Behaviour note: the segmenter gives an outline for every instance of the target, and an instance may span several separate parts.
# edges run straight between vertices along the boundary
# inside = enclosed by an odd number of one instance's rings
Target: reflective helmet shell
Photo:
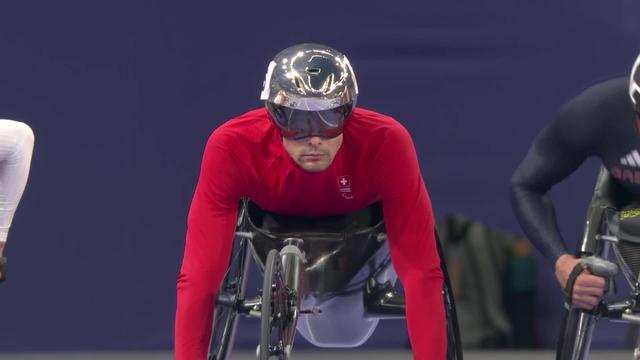
[[[282,131],[284,137],[299,138],[313,136],[333,137],[342,132],[343,123],[355,105],[358,93],[358,87],[354,72],[346,56],[334,49],[325,45],[304,43],[292,46],[278,53],[270,63],[265,78],[263,89],[260,97],[265,103],[271,119]]]
[[[270,63],[268,68],[262,93],[261,100],[299,110],[306,110],[317,111],[331,109],[350,103],[355,103],[358,92],[357,82],[354,73],[346,56],[334,49],[325,45],[304,43],[292,46],[278,53]]]

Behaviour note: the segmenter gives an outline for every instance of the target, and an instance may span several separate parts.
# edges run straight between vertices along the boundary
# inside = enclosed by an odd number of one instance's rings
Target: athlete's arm
[[[205,360],[211,329],[214,298],[228,265],[241,190],[245,182],[229,149],[224,146],[224,136],[217,131],[209,139],[204,153],[200,174],[188,216],[186,240],[183,261],[177,283],[177,303],[175,333],[175,360]]]
[[[6,259],[2,258],[10,227],[16,210],[26,186],[30,167],[34,142],[34,134],[30,127],[26,124],[21,122],[10,120],[0,120],[0,241],[0,281],[5,280]]]
[[[580,94],[564,106],[552,123],[544,129],[535,139],[524,159],[511,178],[511,198],[513,207],[524,232],[536,247],[554,265],[559,257],[568,252],[557,225],[554,206],[548,192],[554,185],[562,181],[572,173],[590,156],[597,152],[603,133],[611,115],[606,113],[608,107],[603,103],[610,92],[610,86],[605,83],[593,87]]]
[[[377,158],[373,159],[378,165],[373,174],[373,187],[381,194],[385,224],[388,235],[392,262],[405,291],[407,327],[415,360],[440,360],[446,357],[446,331],[444,307],[441,291],[443,277],[435,241],[433,216],[429,197],[421,176],[414,147],[409,134],[403,127],[399,126],[389,130],[386,138],[382,140]]]
[[[527,236],[537,248],[554,266],[556,278],[563,289],[566,285],[567,279],[579,260],[568,252],[557,225],[556,216],[553,203],[548,193],[549,189],[570,175],[586,158],[597,153],[605,130],[602,126],[611,126],[611,115],[607,99],[613,88],[610,82],[593,87],[578,96],[565,106],[555,120],[539,134],[534,141],[525,158],[512,177],[511,188],[512,205],[523,229]],[[572,290],[572,304],[589,310],[599,303],[604,292],[605,279],[585,273],[578,276]]]
[[[511,180],[511,195],[512,205],[519,221],[526,235],[543,255],[553,264],[562,255],[568,252],[558,228],[554,206],[548,192],[552,186],[560,182],[569,175],[586,159],[587,155],[579,151],[575,151],[561,141],[562,134],[550,129],[545,129],[535,140],[522,163],[518,167]]]
[[[26,186],[30,167],[34,142],[34,137],[33,132],[27,124],[17,121],[0,119],[0,185],[0,228],[0,247],[7,239],[7,235],[16,209]]]

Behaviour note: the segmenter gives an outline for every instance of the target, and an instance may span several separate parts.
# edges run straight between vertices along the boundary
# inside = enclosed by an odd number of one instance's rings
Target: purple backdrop
[[[203,145],[210,131],[228,118],[260,105],[258,96],[268,60],[281,48],[304,41],[330,44],[348,54],[359,78],[360,105],[394,116],[411,131],[437,215],[456,211],[514,232],[520,232],[508,203],[508,181],[534,135],[548,122],[562,103],[596,80],[627,73],[640,47],[640,2],[565,1],[519,2],[504,0],[447,2],[425,1],[354,1],[225,3],[209,1],[164,2],[63,0],[57,1],[0,1],[0,117],[27,121],[37,134],[30,181],[9,237],[10,280],[0,287],[0,350],[107,349],[154,349],[171,347],[175,296],[175,279],[182,253],[186,214],[196,178]],[[598,164],[592,161],[554,192],[564,233],[571,242],[577,238]],[[552,346],[557,329],[560,298],[550,268],[540,261],[540,292],[537,310],[539,345]],[[403,322],[384,323],[370,344],[405,344]],[[597,343],[615,345],[624,329],[619,326],[598,335]],[[252,343],[253,335],[239,342]]]

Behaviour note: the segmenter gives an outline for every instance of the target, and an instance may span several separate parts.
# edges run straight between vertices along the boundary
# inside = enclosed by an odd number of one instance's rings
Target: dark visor
[[[316,136],[324,138],[332,138],[342,134],[344,121],[351,111],[351,104],[347,104],[336,108],[319,111],[310,111],[293,109],[285,106],[276,105],[270,102],[266,102],[267,109],[273,120],[280,129],[283,137],[296,140],[299,139]]]

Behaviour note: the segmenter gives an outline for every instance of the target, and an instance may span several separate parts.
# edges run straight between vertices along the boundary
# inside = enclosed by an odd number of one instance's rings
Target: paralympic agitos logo
[[[347,175],[341,175],[343,176],[338,176],[338,182],[339,188],[343,198],[348,200],[352,200],[354,198],[351,192],[351,184],[350,177]]]

